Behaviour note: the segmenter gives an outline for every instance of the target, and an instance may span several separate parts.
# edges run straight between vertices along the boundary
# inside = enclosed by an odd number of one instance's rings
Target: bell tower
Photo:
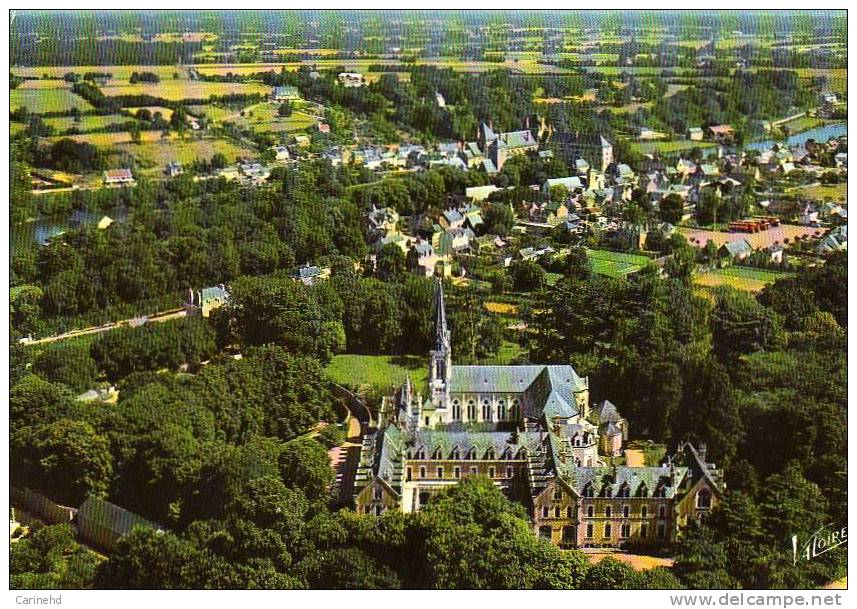
[[[430,352],[429,381],[432,403],[439,408],[445,408],[447,404],[449,391],[449,384],[452,370],[450,334],[447,325],[442,283],[438,278],[435,295],[436,313],[434,347]]]

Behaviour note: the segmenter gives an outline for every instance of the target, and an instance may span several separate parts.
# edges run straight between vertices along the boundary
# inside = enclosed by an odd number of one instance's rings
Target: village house
[[[218,286],[208,287],[198,291],[189,290],[189,300],[184,304],[188,315],[200,315],[205,318],[209,318],[211,311],[220,307],[228,301],[229,295],[225,286],[221,284]]]
[[[365,81],[363,75],[359,73],[353,73],[343,72],[338,75],[337,79],[340,84],[345,87],[360,87],[364,85]]]
[[[301,99],[297,87],[291,86],[278,86],[274,88],[271,99],[275,102],[282,102]]]
[[[134,177],[130,169],[116,169],[112,170],[106,170],[104,173],[104,181],[106,185],[110,185],[133,184],[135,181]]]
[[[330,277],[331,271],[330,267],[322,267],[311,265],[305,265],[300,267],[295,273],[294,279],[302,283],[307,286],[312,286]]]
[[[270,147],[274,154],[275,160],[280,161],[286,161],[290,159],[290,155],[289,151],[287,147],[283,145],[277,145]]]
[[[712,140],[717,142],[730,143],[734,137],[734,128],[730,125],[725,124],[721,125],[715,125],[709,126],[707,130]]]
[[[175,177],[184,173],[184,169],[180,163],[174,161],[167,164],[165,171],[166,175],[170,177]]]
[[[607,401],[590,410],[588,378],[580,377],[570,365],[475,366],[452,365],[451,334],[447,326],[442,286],[437,285],[434,343],[429,355],[428,393],[424,397],[408,378],[396,392],[382,401],[383,422],[377,431],[364,437],[354,481],[354,502],[357,513],[380,515],[387,511],[418,512],[434,495],[473,475],[487,476],[510,499],[521,502],[527,510],[534,534],[562,548],[619,548],[633,544],[664,545],[673,541],[683,526],[704,520],[719,501],[724,489],[722,471],[706,460],[706,447],[680,443],[677,452],[657,466],[632,467],[608,464],[598,447],[606,447],[612,454],[620,454],[628,429],[615,407]],[[601,437],[602,429],[610,436],[605,441]]]
[[[694,141],[702,141],[704,136],[704,132],[701,128],[697,127],[690,127],[687,131],[687,139]]]
[[[718,254],[721,258],[730,259],[736,261],[741,261],[749,257],[753,251],[751,244],[745,239],[738,239],[740,240],[731,241],[726,243],[719,248]]]

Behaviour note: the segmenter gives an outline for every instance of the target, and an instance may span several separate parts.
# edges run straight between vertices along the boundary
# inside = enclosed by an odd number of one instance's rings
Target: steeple
[[[450,335],[447,324],[443,291],[442,281],[438,278],[435,295],[436,311],[435,334],[434,350],[439,351],[448,351],[450,348]]]
[[[446,408],[449,389],[449,381],[452,371],[451,348],[451,340],[446,318],[442,282],[438,279],[435,295],[436,315],[433,348],[430,353],[429,381],[432,403],[438,408]]]

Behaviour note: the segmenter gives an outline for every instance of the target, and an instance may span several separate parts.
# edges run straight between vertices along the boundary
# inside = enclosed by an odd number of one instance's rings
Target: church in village
[[[429,357],[428,395],[421,395],[408,379],[394,394],[384,399],[379,429],[364,438],[354,484],[354,501],[357,512],[378,515],[389,509],[414,512],[431,500],[431,496],[470,475],[488,476],[511,500],[522,502],[529,512],[534,533],[564,548],[618,548],[628,545],[669,543],[688,521],[704,519],[719,499],[723,490],[722,472],[706,460],[706,447],[681,443],[676,453],[657,466],[618,466],[628,435],[628,424],[613,404],[606,400],[591,407],[588,379],[577,374],[571,365],[453,366],[442,284],[437,282],[434,345]]]

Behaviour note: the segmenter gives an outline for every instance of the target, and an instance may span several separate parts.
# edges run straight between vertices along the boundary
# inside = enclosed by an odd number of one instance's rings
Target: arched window
[[[494,448],[490,446],[486,452],[485,459],[489,460],[493,460],[496,459],[496,453]]]
[[[594,517],[594,507],[592,506],[588,506],[587,509],[587,517],[591,518]]]
[[[605,517],[609,518],[612,517],[612,510],[611,506],[606,506],[605,509]]]
[[[647,505],[646,507],[645,505],[641,507],[641,517],[646,518],[648,510],[647,509]]]
[[[575,434],[575,435],[573,439],[573,446],[578,447],[582,446],[582,438],[579,434]]]
[[[472,421],[477,419],[477,414],[476,405],[473,400],[469,400],[467,406],[467,414],[468,420]]]
[[[518,398],[512,401],[511,412],[511,420],[516,421],[520,420],[521,416],[520,405]]]
[[[698,508],[711,508],[711,492],[707,489],[703,488],[698,492],[696,499]]]
[[[506,405],[504,400],[499,400],[498,405],[498,420],[502,421],[506,421]]]
[[[416,459],[419,460],[424,460],[425,458],[425,449],[422,447],[420,447],[417,452],[416,455]]]
[[[439,446],[435,449],[433,456],[433,460],[434,459],[438,460],[443,459],[443,453],[442,448],[443,447]]]
[[[471,447],[471,448],[468,453],[468,460],[476,460],[477,458],[477,452],[475,447]]]
[[[492,421],[492,411],[490,401],[484,399],[482,406],[482,419],[485,421]]]
[[[612,535],[612,529],[611,524],[605,524],[604,529],[604,537],[609,539]]]
[[[461,407],[460,403],[457,399],[452,402],[452,420],[461,420]]]

